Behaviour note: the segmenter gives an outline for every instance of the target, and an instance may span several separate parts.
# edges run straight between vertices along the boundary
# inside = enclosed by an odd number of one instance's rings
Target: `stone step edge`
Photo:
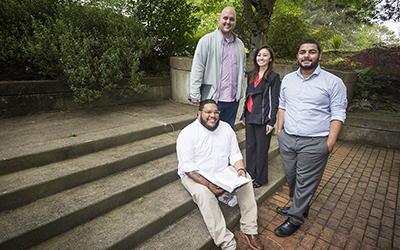
[[[163,124],[158,123],[154,124],[150,124],[146,129],[138,128],[134,125],[124,127],[124,129],[118,128],[110,128],[107,132],[107,136],[104,135],[104,131],[81,135],[74,137],[62,138],[58,140],[48,142],[35,145],[30,145],[25,148],[13,149],[9,156],[3,156],[0,160],[0,176],[3,175],[56,162],[65,160],[69,158],[76,157],[110,148],[128,143],[133,141],[142,140],[153,136],[171,132],[181,129],[194,120],[192,115],[184,115],[181,120]]]
[[[215,248],[214,243],[208,231],[198,208],[195,209],[159,233],[148,239],[133,249],[137,250],[156,249],[189,249],[198,250],[196,249],[206,250]],[[280,156],[279,155],[269,160],[269,165],[275,166],[271,170],[271,175],[275,176],[275,180],[270,180],[268,184],[261,187],[262,188],[255,189],[255,197],[258,205],[262,204],[269,197],[274,194],[276,190],[282,186],[286,181],[286,180]],[[240,213],[237,206],[232,208],[222,203],[220,206],[224,214],[228,229],[229,229],[233,232],[234,229],[238,229],[239,225]]]
[[[2,201],[0,204],[0,212],[12,209],[59,192],[103,177],[107,174],[110,174],[127,169],[133,165],[139,165],[144,163],[153,157],[162,157],[167,154],[175,152],[176,139],[179,131],[174,131],[139,141],[113,148],[102,151],[105,155],[108,151],[109,157],[103,155],[103,164],[96,164],[89,167],[80,162],[96,162],[96,153],[94,153],[60,162],[54,163],[41,167],[22,171],[8,175],[0,176],[0,198]],[[140,154],[129,154],[123,158],[119,157],[118,160],[110,161],[117,150],[119,152],[124,148],[137,143]],[[157,147],[149,147],[149,151],[143,150],[143,142],[154,140],[154,138],[162,138],[158,140],[164,143],[169,141],[169,144]],[[244,131],[240,130],[236,132],[239,137],[244,138]],[[239,139],[241,148],[245,147],[244,139]],[[70,167],[76,170],[67,172]],[[62,172],[58,172],[60,168],[62,168]],[[24,186],[20,186],[22,182]],[[97,170],[102,169],[102,171]]]
[[[95,249],[99,250],[104,249],[122,249],[121,245],[128,245],[133,246],[145,240],[148,234],[152,235],[163,229],[167,225],[178,219],[194,209],[194,204],[192,203],[189,195],[183,192],[184,189],[179,180],[175,181],[142,197],[121,206],[74,228],[34,247],[31,249],[39,249],[43,250],[48,249]]]
[[[169,200],[184,199],[184,203],[170,211],[168,206],[161,200],[156,199],[156,204],[162,205],[163,209],[161,209],[164,214],[163,216],[157,215],[157,221],[149,221],[149,219],[141,214],[149,210],[149,217],[154,216],[154,208],[138,207],[135,208],[136,201],[127,204],[120,208],[117,208],[109,213],[97,218],[54,238],[35,247],[32,249],[51,249],[54,247],[58,249],[67,249],[74,248],[87,249],[88,245],[80,239],[75,239],[73,244],[69,235],[80,235],[80,237],[93,239],[98,238],[89,244],[94,249],[106,249],[110,248],[117,249],[130,249],[156,234],[160,232],[167,225],[171,225],[174,221],[178,221],[189,212],[196,208],[190,196],[180,183],[180,179],[169,185],[176,185],[179,190],[179,195],[172,192],[175,198],[164,194],[162,197],[166,197],[167,203]],[[122,240],[117,242],[103,236],[97,236],[102,233],[96,230],[102,231],[101,227],[97,226],[100,222],[107,224],[107,227],[114,229],[135,224],[139,224],[140,229],[131,228],[127,229],[121,234],[116,235],[115,237]],[[112,224],[119,213],[126,217],[128,212],[126,210],[130,211],[134,208],[136,212],[131,212],[132,216],[143,217],[138,221],[133,222],[128,220],[116,219],[122,224]],[[268,191],[273,184],[271,184],[255,191],[257,199],[265,199],[274,191]],[[108,245],[98,245],[92,246],[101,239],[106,242],[113,242]],[[150,203],[152,193],[143,198],[146,202]],[[238,221],[238,217],[235,221],[230,221],[232,228]],[[159,189],[154,192],[163,192],[164,190]],[[173,215],[174,219],[166,218]],[[90,232],[94,231],[93,235],[85,232]],[[161,189],[170,189],[166,186]],[[117,210],[126,211],[121,213]],[[280,183],[282,178],[279,179],[278,183]],[[92,228],[92,225],[97,228],[97,229]],[[168,208],[168,211],[163,211]]]
[[[2,201],[0,204],[0,211],[9,210],[62,191],[71,188],[99,179],[111,174],[142,164],[155,158],[160,157],[175,152],[176,139],[179,131],[173,131],[142,140],[107,149],[80,157],[54,163],[37,168],[30,169],[4,176],[0,176],[0,198]],[[23,188],[19,185],[23,183]]]
[[[41,225],[39,231],[34,231],[37,229],[32,229],[24,228],[26,231],[17,236],[9,236],[10,239],[5,242],[10,241],[14,242],[14,245],[23,242],[24,237],[29,237],[31,242],[36,242],[40,240],[45,240],[44,236],[50,233],[54,234],[48,237],[50,237],[62,232],[59,230],[64,227],[62,223],[69,224],[68,228],[62,230],[65,231],[77,225],[71,224],[71,220],[74,218],[69,217],[68,223],[67,223],[61,219],[59,222],[51,222],[46,224],[50,224],[52,225],[48,226],[45,224]],[[86,214],[85,220],[92,219],[86,215],[89,214],[92,218],[99,215],[100,211],[95,211],[96,209],[92,203],[87,207],[92,207],[92,209],[89,213],[88,210],[84,208],[84,210],[82,213]],[[177,168],[169,172],[168,174],[170,181],[179,177],[176,174]],[[243,129],[236,132],[239,142],[245,141]],[[75,217],[79,217],[79,211],[72,211]],[[177,134],[180,132],[178,131],[169,134]],[[19,219],[14,215],[14,219],[18,221]],[[152,164],[152,162],[147,163],[143,165]],[[38,202],[42,203],[45,198]],[[59,196],[63,194],[57,194],[54,196]],[[47,198],[50,199],[49,203],[52,203],[51,198]],[[32,207],[34,205],[30,204],[28,206]],[[50,210],[48,214],[53,214]],[[176,163],[174,167],[178,166],[177,165],[177,160]],[[114,207],[107,209],[109,210],[114,208]],[[7,235],[6,231],[3,235]],[[173,141],[177,140],[174,137]],[[124,203],[120,201],[119,204]],[[16,232],[19,230],[12,230]],[[159,135],[162,137],[163,135]],[[125,203],[127,202],[129,201],[125,201]],[[24,217],[26,216],[22,216],[22,218]],[[146,168],[148,167],[143,167]],[[81,221],[83,220],[78,220]]]
[[[23,248],[27,247],[31,244],[36,244],[69,230],[79,225],[84,221],[88,221],[97,217],[133,200],[137,199],[165,185],[178,179],[176,167],[178,163],[173,154],[169,155],[142,165],[90,183],[71,189],[65,191],[37,201],[15,210],[0,214],[0,249],[4,245],[9,247],[16,246]],[[134,175],[147,170],[154,172],[156,166],[157,166],[164,161],[165,171],[157,176],[151,176],[148,174],[136,183],[129,183],[130,176]],[[12,224],[17,220],[19,224]],[[102,188],[107,186],[107,190]],[[124,188],[117,188],[120,186]]]

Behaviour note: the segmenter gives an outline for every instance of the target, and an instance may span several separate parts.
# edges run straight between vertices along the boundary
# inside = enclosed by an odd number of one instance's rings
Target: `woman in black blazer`
[[[254,56],[254,68],[248,75],[246,95],[245,103],[241,120],[245,126],[246,140],[246,168],[253,180],[253,187],[256,188],[268,183],[268,154],[273,128],[276,121],[276,115],[278,110],[280,86],[280,75],[273,70],[275,65],[273,49],[270,46],[266,45],[257,49]]]

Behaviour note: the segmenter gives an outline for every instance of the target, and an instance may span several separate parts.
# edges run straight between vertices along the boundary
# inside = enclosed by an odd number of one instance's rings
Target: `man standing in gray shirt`
[[[243,96],[243,85],[246,61],[246,55],[243,43],[233,31],[236,25],[236,13],[233,7],[225,7],[222,11],[218,19],[219,26],[214,32],[207,34],[200,39],[195,52],[192,65],[190,81],[190,93],[188,99],[194,104],[199,104],[201,100],[212,99],[218,103],[218,108],[221,113],[220,120],[225,121],[233,128],[240,100]]]
[[[342,80],[338,77],[320,68],[319,63],[321,56],[321,48],[318,42],[313,39],[307,39],[300,45],[297,55],[297,61],[300,67],[298,70],[285,76],[282,82],[279,103],[277,130],[281,156],[289,189],[289,196],[292,201],[291,207],[277,207],[276,211],[289,217],[284,223],[275,229],[275,234],[282,237],[290,236],[300,228],[308,214],[310,202],[322,178],[329,154],[333,149],[342,125],[346,117],[347,100],[346,87]]]

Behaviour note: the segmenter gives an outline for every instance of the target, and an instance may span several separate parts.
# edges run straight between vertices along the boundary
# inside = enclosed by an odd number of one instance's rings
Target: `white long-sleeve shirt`
[[[243,158],[239,148],[235,132],[227,122],[220,121],[218,128],[214,131],[210,131],[202,125],[198,119],[197,119],[183,129],[178,136],[176,148],[179,163],[178,166],[178,175],[182,178],[189,172],[195,171],[200,169],[211,174],[216,173],[228,167],[228,159],[232,165]]]

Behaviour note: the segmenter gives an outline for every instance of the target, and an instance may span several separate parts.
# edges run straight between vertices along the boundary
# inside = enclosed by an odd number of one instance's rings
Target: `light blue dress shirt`
[[[284,128],[287,134],[299,136],[314,137],[329,136],[330,125],[332,120],[338,120],[344,123],[346,118],[347,98],[347,90],[345,85],[340,78],[322,69],[318,66],[310,77],[304,79],[299,68],[297,71],[287,74],[284,78],[281,85],[281,90],[279,100],[279,108],[285,110],[284,117]]]

